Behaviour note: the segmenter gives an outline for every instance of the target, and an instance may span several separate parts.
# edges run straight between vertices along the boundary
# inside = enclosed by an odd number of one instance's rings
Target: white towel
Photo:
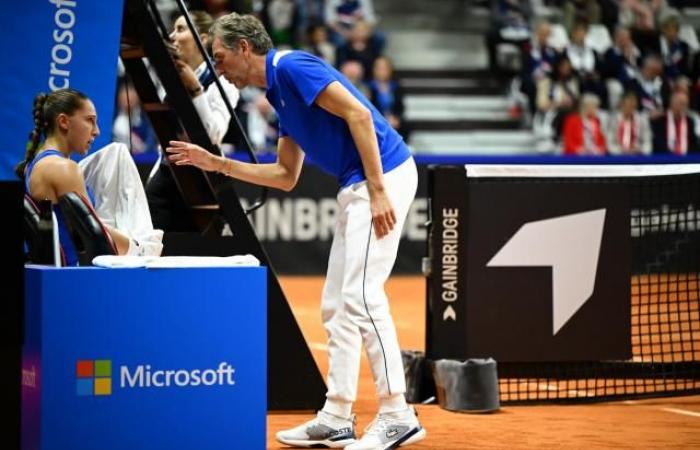
[[[170,256],[163,257],[151,256],[126,256],[104,255],[95,257],[92,262],[94,266],[113,268],[133,268],[142,267],[151,268],[216,267],[231,267],[260,266],[259,260],[251,254],[244,255],[236,255],[225,257],[218,257]]]

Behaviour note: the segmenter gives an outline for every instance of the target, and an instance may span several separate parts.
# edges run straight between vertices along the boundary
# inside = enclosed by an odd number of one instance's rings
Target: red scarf
[[[629,119],[622,115],[618,126],[617,135],[618,142],[621,148],[623,153],[634,153],[637,149],[636,141],[639,132],[638,128],[639,124],[637,120],[636,121],[634,113]]]
[[[678,119],[675,119],[672,111],[667,111],[667,145],[670,152],[677,155],[683,155],[687,154],[688,146],[687,138],[688,139],[687,121],[685,114]]]
[[[600,123],[598,117],[582,117],[584,140],[583,154],[601,155],[605,155],[604,139],[602,138],[602,134],[600,130]]]

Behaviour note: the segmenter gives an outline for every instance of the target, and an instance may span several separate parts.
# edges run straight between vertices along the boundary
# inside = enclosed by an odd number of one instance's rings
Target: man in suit
[[[680,25],[676,16],[671,15],[661,22],[661,34],[653,49],[654,52],[660,55],[663,59],[665,77],[674,80],[680,76],[689,76],[691,67],[691,57],[689,45],[680,39],[679,35],[680,29]]]
[[[640,108],[648,114],[652,120],[663,115],[664,105],[665,93],[670,91],[669,85],[663,77],[663,60],[657,55],[648,55],[643,59],[641,68],[637,77],[633,79],[630,85],[630,89],[636,93],[640,103]]]
[[[652,121],[653,141],[653,152],[656,154],[674,154],[680,156],[690,153],[700,153],[700,144],[696,130],[696,120],[688,114],[688,105],[689,101],[687,92],[682,91],[677,91],[672,94],[668,112]]]

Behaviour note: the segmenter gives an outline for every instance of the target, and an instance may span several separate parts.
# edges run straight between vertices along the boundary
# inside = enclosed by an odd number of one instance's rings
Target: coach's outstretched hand
[[[169,153],[168,159],[178,165],[190,165],[206,171],[215,171],[221,168],[222,164],[222,159],[195,144],[179,141],[170,141],[170,147],[166,147],[166,152]]]

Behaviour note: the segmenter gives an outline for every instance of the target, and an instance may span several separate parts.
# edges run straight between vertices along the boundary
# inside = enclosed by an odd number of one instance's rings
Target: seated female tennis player
[[[58,225],[59,239],[64,251],[67,265],[77,265],[78,259],[76,250],[69,236],[64,219],[59,208],[55,206],[59,198],[68,192],[76,192],[84,196],[93,206],[95,201],[91,191],[86,186],[83,169],[69,157],[75,153],[85,156],[99,133],[96,110],[92,102],[85,94],[73,89],[62,89],[46,94],[40,94],[35,97],[33,106],[34,128],[31,133],[25,158],[16,168],[16,174],[25,181],[25,189],[36,201],[48,199],[53,203]],[[107,228],[116,245],[118,254],[144,254],[138,241],[125,232],[121,231],[106,223]],[[96,162],[95,166],[105,166],[105,161],[119,159],[112,156],[118,152],[105,152],[106,158],[91,158]],[[158,242],[157,254],[163,248]],[[112,178],[112,174],[106,174],[106,179]]]

